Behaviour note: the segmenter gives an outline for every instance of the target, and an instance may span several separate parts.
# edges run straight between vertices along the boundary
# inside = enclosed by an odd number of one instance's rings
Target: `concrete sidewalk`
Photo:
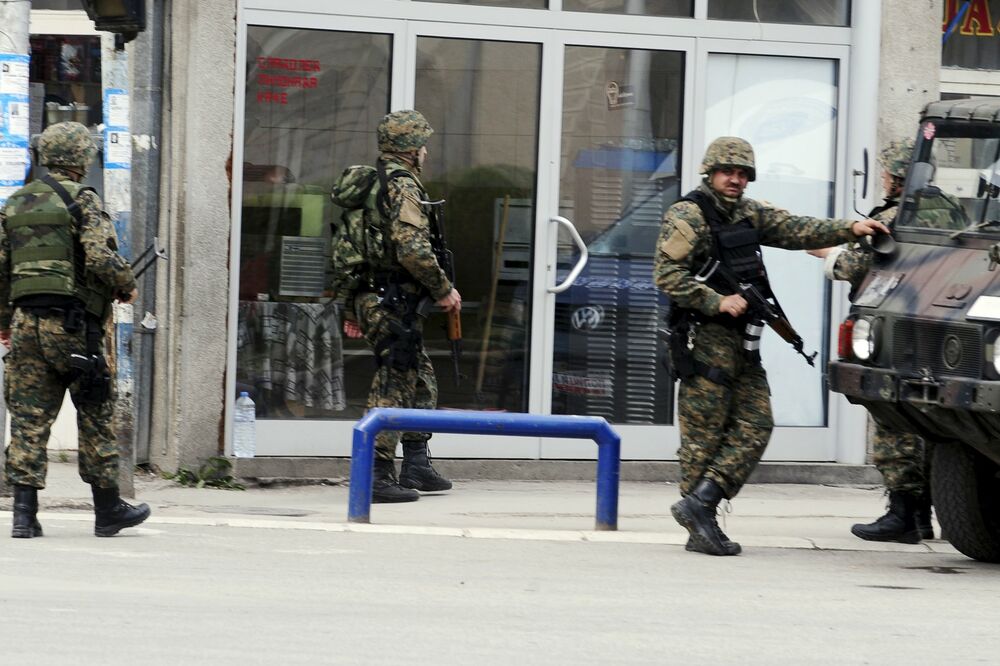
[[[154,512],[147,525],[176,523],[247,528],[320,530],[333,532],[364,531],[471,538],[583,541],[659,544],[682,547],[688,535],[670,516],[669,505],[679,498],[676,483],[625,482],[620,485],[618,532],[593,532],[596,501],[594,482],[572,481],[458,481],[449,493],[426,494],[416,503],[372,506],[370,526],[347,523],[347,485],[299,485],[252,487],[244,491],[187,488],[151,475],[136,476],[136,500],[149,503]],[[727,533],[746,548],[766,547],[832,550],[957,553],[946,541],[934,540],[915,545],[867,542],[851,536],[849,529],[854,522],[869,522],[884,511],[885,503],[881,488],[870,486],[775,484],[748,484],[720,520]],[[41,519],[92,521],[90,491],[77,476],[75,463],[50,463],[48,487],[40,493]],[[10,511],[10,498],[0,499],[0,509]],[[0,519],[9,525],[9,513]]]

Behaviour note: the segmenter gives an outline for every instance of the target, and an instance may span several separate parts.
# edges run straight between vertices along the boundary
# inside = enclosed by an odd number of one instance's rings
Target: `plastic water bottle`
[[[233,455],[237,457],[250,458],[255,456],[256,427],[255,418],[255,403],[244,390],[240,395],[235,404],[233,435]]]

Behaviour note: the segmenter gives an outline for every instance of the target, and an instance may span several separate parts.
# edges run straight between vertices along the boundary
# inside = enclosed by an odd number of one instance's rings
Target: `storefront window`
[[[828,217],[834,214],[838,81],[836,61],[821,59],[711,54],[706,77],[707,92],[705,124],[705,144],[719,136],[733,135],[748,139],[755,151],[757,180],[748,186],[747,197],[771,202],[796,214]],[[767,247],[763,248],[772,288],[810,351],[821,350],[815,367],[811,367],[771,330],[764,333],[761,348],[765,367],[782,369],[769,375],[776,424],[786,426],[823,426],[826,416],[826,391],[821,370],[825,365],[823,349],[828,330],[826,297],[827,285],[820,262],[806,254]]]
[[[424,326],[425,339],[438,379],[440,405],[445,407],[526,411],[531,313],[530,283],[532,262],[537,168],[541,50],[539,44],[421,37],[417,41],[415,107],[425,114],[435,131],[429,143],[423,180],[432,198],[443,198],[447,241],[455,256],[457,287],[463,296],[462,323],[464,353],[458,368],[462,376],[457,384],[441,312],[433,312]]]
[[[601,12],[606,13],[657,16],[679,16],[690,17],[693,13],[693,0],[563,0],[563,9],[569,11]]]
[[[660,361],[664,350],[656,331],[662,326],[668,301],[651,282],[654,251],[663,213],[679,196],[679,150],[682,128],[684,55],[678,52],[568,46],[565,57],[560,185],[561,214],[573,222],[588,246],[589,262],[572,287],[557,297],[552,399],[552,413],[602,416],[615,423],[668,424],[672,421],[673,384]],[[559,245],[560,268],[568,269],[578,257],[571,245]]]
[[[708,11],[708,18],[729,20],[840,26],[848,26],[850,22],[850,0],[709,0]]]
[[[417,0],[423,2],[459,4],[486,6],[496,6],[512,8],[532,8],[543,9],[547,8],[547,0]]]
[[[1000,68],[1000,0],[976,0],[967,3],[961,0],[945,0],[944,7],[942,61],[942,66],[974,69],[995,70]]]
[[[37,134],[50,124],[70,120],[92,127],[102,121],[102,91],[101,48],[100,37],[71,35],[33,35],[30,39],[30,97],[31,115],[30,134]]]
[[[249,26],[247,32],[247,70],[240,220],[240,260],[236,391],[250,391],[261,418],[357,418],[362,414],[374,367],[363,341],[342,339],[339,307],[326,294],[331,222],[340,214],[328,196],[335,178],[349,165],[373,163],[377,155],[375,128],[389,108],[391,37],[387,35]],[[345,373],[345,358],[364,359],[351,372]]]

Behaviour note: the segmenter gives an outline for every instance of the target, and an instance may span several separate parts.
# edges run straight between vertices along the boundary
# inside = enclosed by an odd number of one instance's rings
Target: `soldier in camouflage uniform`
[[[931,520],[931,499],[929,487],[929,456],[925,455],[924,441],[916,435],[889,430],[876,422],[873,440],[873,455],[875,466],[883,476],[889,496],[889,508],[886,514],[870,524],[855,524],[851,530],[854,535],[866,540],[916,543],[923,539],[932,539],[934,535]],[[883,203],[871,210],[869,216],[891,226],[896,214],[914,144],[914,140],[893,140],[881,151],[882,176],[885,198]],[[812,255],[824,258],[824,271],[829,279],[847,281],[851,286],[850,296],[852,301],[872,265],[874,254],[870,248],[860,243],[852,243],[847,245],[808,251]]]
[[[417,315],[418,304],[428,297],[447,312],[461,312],[461,297],[442,270],[433,248],[428,196],[419,178],[427,153],[426,144],[433,131],[423,115],[412,109],[387,114],[377,127],[378,166],[387,175],[387,204],[389,237],[394,256],[392,268],[383,275],[372,276],[370,289],[363,288],[349,298],[344,329],[349,338],[363,335],[375,354],[377,367],[368,398],[367,407],[393,407],[435,409],[437,404],[437,385],[432,364],[423,344],[422,317]],[[440,491],[452,488],[451,482],[439,475],[429,462],[427,445],[430,433],[407,432],[402,434],[403,463],[397,480],[394,464],[396,445],[401,440],[398,432],[382,432],[377,436],[372,502],[407,502],[419,499],[418,491]]]
[[[769,440],[773,424],[767,379],[759,357],[759,319],[749,310],[746,300],[723,282],[711,278],[696,281],[695,276],[710,260],[719,260],[735,274],[767,295],[771,294],[760,252],[760,245],[797,249],[828,246],[833,241],[844,241],[887,229],[877,221],[826,220],[793,215],[786,211],[742,196],[747,183],[756,179],[753,149],[744,139],[723,136],[710,143],[699,170],[705,176],[698,188],[670,207],[666,213],[656,249],[653,280],[672,300],[672,327],[682,320],[688,333],[676,352],[685,360],[684,371],[677,371],[680,381],[678,408],[681,437],[679,453],[682,499],[670,508],[675,519],[691,533],[687,549],[714,555],[737,555],[742,549],[721,531],[714,515],[720,500],[734,498],[758,463]]]
[[[118,254],[116,232],[95,191],[79,184],[97,151],[87,128],[78,123],[67,122],[52,125],[41,135],[38,148],[40,162],[51,171],[11,195],[0,215],[0,341],[11,350],[5,358],[5,396],[11,419],[11,439],[7,449],[5,473],[14,491],[13,538],[41,537],[43,533],[37,518],[37,490],[45,487],[47,465],[46,450],[51,427],[68,389],[77,409],[79,436],[79,475],[93,490],[96,536],[111,536],[149,517],[148,505],[132,506],[120,499],[118,488],[118,451],[113,425],[113,401],[103,353],[103,332],[114,300],[128,304],[138,295],[130,265]]]

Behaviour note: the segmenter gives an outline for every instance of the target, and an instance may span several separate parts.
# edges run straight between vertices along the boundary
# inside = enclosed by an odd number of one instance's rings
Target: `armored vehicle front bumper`
[[[1000,464],[1000,381],[993,381],[925,375],[915,377],[902,375],[896,371],[840,361],[830,361],[828,379],[830,390],[844,394],[850,402],[866,407],[879,423],[890,429],[915,433],[931,441],[956,440],[970,444]]]

